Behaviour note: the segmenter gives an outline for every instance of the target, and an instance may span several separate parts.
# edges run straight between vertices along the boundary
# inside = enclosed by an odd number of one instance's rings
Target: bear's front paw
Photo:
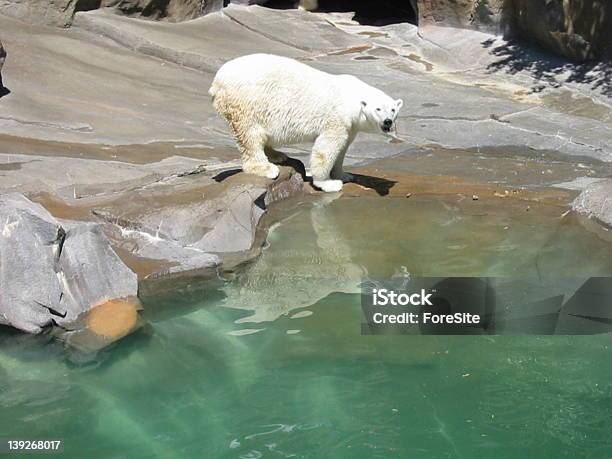
[[[328,180],[320,181],[314,180],[313,185],[318,188],[325,192],[338,192],[342,190],[343,184],[341,180]]]
[[[269,165],[266,171],[265,176],[269,179],[275,179],[279,176],[280,172],[280,171],[279,167],[273,164],[269,164]]]

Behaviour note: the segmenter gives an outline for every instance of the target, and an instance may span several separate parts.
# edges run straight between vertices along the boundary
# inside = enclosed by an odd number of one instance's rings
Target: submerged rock
[[[132,301],[116,300],[111,300],[102,303],[81,315],[74,323],[76,329],[59,333],[58,337],[69,345],[71,349],[79,351],[86,354],[93,353],[132,333],[144,324],[139,314],[140,305]]]
[[[21,194],[12,193],[0,196],[0,220],[3,225],[0,234],[0,323],[31,333],[38,333],[44,327],[56,324],[62,327],[70,327],[81,314],[106,301],[121,298],[137,296],[137,277],[123,263],[111,248],[99,225],[88,223],[75,223],[67,230],[43,207],[30,201]]]

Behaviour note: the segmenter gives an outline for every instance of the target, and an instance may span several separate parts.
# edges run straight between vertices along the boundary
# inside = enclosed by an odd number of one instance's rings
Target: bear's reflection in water
[[[252,314],[237,321],[237,323],[256,323],[274,320],[295,310],[313,305],[333,292],[358,293],[361,280],[365,272],[365,268],[352,262],[350,246],[339,228],[333,213],[328,207],[339,195],[327,195],[312,204],[306,215],[301,211],[285,220],[281,225],[293,218],[303,219],[303,224],[295,225],[296,231],[292,238],[277,238],[273,227],[268,236],[269,247],[264,249],[260,257],[226,289],[225,306],[239,309],[250,310]]]

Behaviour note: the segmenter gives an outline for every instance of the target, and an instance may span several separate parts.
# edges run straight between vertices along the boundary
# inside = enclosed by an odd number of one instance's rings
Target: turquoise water
[[[223,282],[179,284],[172,290],[143,298],[148,326],[88,360],[75,358],[47,336],[25,336],[4,330],[0,337],[0,429],[2,437],[63,439],[65,457],[86,458],[395,458],[507,458],[612,458],[612,336],[562,337],[360,336],[361,311],[356,286],[363,275],[384,276],[408,272],[424,275],[516,275],[517,271],[552,278],[559,275],[612,275],[612,254],[605,234],[586,230],[576,216],[533,212],[519,216],[496,212],[466,212],[457,201],[439,198],[371,199],[361,198],[309,203],[282,210],[290,217],[272,229],[261,257]]]

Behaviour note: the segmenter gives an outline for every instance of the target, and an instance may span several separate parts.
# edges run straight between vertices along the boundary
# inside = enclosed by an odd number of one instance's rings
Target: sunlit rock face
[[[609,32],[609,28],[612,23],[612,5],[609,1],[597,0],[555,0],[551,1],[539,0],[513,0],[513,19],[516,29],[521,36],[534,40],[549,49],[570,59],[580,61],[599,58],[609,58],[612,54],[612,36]]]
[[[467,28],[502,34],[507,24],[509,10],[508,0],[418,0],[419,26],[434,25]]]
[[[600,0],[418,0],[419,26],[424,27],[432,25],[467,28],[499,34],[516,35],[535,42],[548,49],[569,59],[579,61],[609,58],[612,51],[612,39],[606,29],[612,21],[612,6],[609,2]]]

